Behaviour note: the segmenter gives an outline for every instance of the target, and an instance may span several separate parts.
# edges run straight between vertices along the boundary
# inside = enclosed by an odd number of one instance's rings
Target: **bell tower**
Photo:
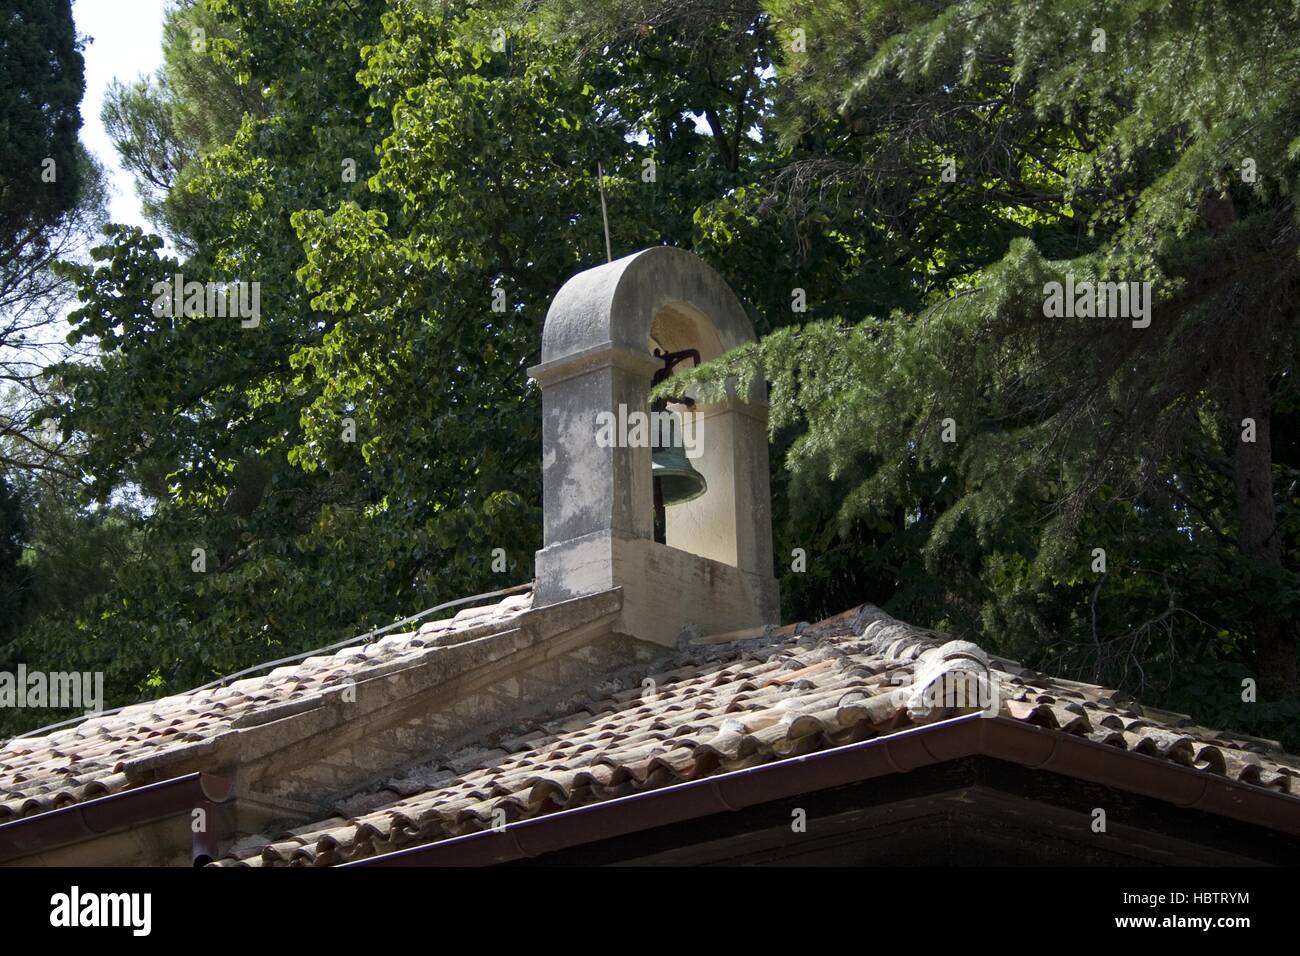
[[[706,362],[755,339],[752,326],[734,293],[715,271],[692,253],[661,245],[577,274],[558,291],[545,320],[541,363],[528,373],[542,388],[544,542],[536,557],[536,603],[540,606],[617,587],[623,588],[623,632],[670,646],[684,634],[723,632],[778,622],[779,602],[773,567],[764,382],[756,380],[745,396],[730,390],[724,401],[703,404],[682,393],[652,408],[649,393],[655,377],[669,377],[686,355]],[[651,429],[637,427],[638,421],[656,422],[675,415],[683,436],[682,448],[652,450]],[[663,499],[661,542],[656,540],[656,498]]]

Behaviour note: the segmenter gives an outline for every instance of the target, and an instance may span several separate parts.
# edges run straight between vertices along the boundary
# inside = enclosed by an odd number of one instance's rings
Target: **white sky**
[[[113,79],[127,82],[154,72],[162,63],[161,42],[165,0],[73,0],[73,15],[78,36],[93,39],[84,50],[86,91],[81,107],[83,122],[81,141],[103,164],[108,174],[111,189],[109,212],[111,221],[146,227],[132,177],[120,168],[117,153],[100,122],[100,112],[106,90]]]

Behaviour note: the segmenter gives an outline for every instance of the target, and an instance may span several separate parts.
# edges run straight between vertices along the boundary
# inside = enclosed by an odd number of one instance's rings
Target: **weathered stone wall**
[[[694,501],[668,509],[666,544],[655,543],[650,447],[598,447],[597,415],[648,410],[650,381],[660,364],[649,352],[656,333],[668,348],[697,348],[705,361],[754,340],[753,326],[725,281],[696,255],[668,247],[656,247],[576,275],[560,289],[548,313],[543,336],[542,363],[528,372],[543,389],[544,547],[537,555],[536,603],[544,605],[620,586],[624,592],[624,615],[615,631],[671,647],[684,633],[724,631],[780,621],[772,551],[764,383],[755,381],[749,394],[698,408],[702,454],[692,462],[708,481],[708,491]]]

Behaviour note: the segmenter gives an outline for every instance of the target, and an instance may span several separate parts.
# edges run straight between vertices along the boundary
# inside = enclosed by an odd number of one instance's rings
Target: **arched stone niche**
[[[655,247],[575,275],[559,290],[548,312],[543,334],[542,363],[528,372],[543,392],[544,548],[536,554],[537,602],[542,605],[622,586],[626,633],[671,645],[685,632],[713,633],[777,622],[779,601],[773,571],[764,384],[757,381],[749,394],[695,407],[685,418],[695,427],[699,450],[691,464],[707,477],[708,491],[699,499],[667,509],[667,544],[654,542],[650,447],[601,447],[596,440],[598,414],[649,410],[650,379],[662,365],[651,353],[656,345],[667,350],[698,349],[705,362],[754,339],[753,327],[733,292],[715,271],[695,255],[670,247]]]

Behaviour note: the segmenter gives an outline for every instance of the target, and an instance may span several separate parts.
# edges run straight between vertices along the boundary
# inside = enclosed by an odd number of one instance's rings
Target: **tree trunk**
[[[1262,350],[1248,347],[1241,354],[1234,397],[1234,446],[1233,463],[1239,544],[1242,554],[1265,571],[1281,570],[1282,552],[1272,485],[1272,457],[1267,369]],[[1258,602],[1251,618],[1255,664],[1263,700],[1274,700],[1297,691],[1296,636],[1290,620],[1279,611],[1275,602],[1266,598]],[[1243,440],[1243,418],[1255,421],[1254,442]]]

